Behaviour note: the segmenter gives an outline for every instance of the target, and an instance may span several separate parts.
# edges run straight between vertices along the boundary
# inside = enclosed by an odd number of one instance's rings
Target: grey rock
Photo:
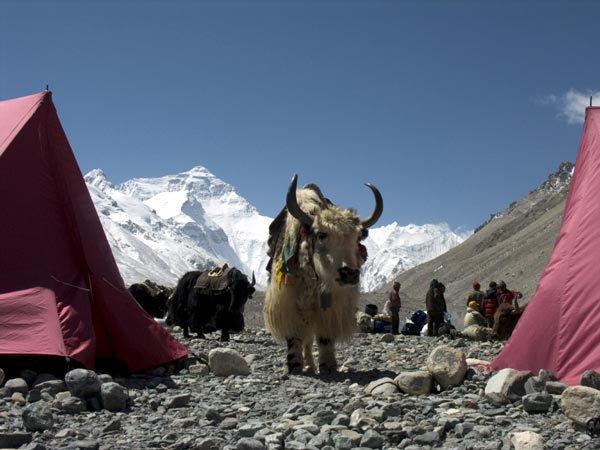
[[[19,447],[19,450],[47,450],[47,447],[43,445],[40,443],[34,442],[32,442],[24,446]]]
[[[217,437],[209,437],[207,438],[203,438],[197,441],[196,442],[196,448],[199,450],[210,450],[221,449],[225,447],[226,443],[224,439]]]
[[[427,371],[415,371],[413,372],[404,372],[399,374],[394,380],[400,391],[410,395],[426,395],[431,393],[433,389],[433,376]]]
[[[374,449],[382,447],[385,441],[384,437],[380,433],[376,431],[371,429],[366,431],[362,437],[360,442],[360,446],[372,449]]]
[[[41,382],[35,382],[34,388],[44,392],[48,392],[49,394],[54,396],[56,394],[67,390],[66,383],[62,380],[48,380]]]
[[[23,445],[30,443],[32,440],[32,434],[24,432],[14,432],[0,431],[0,448],[17,448]]]
[[[398,387],[392,378],[385,377],[380,379],[379,379],[372,382],[365,388],[365,392],[369,394],[376,395],[390,395],[399,393]]]
[[[501,394],[505,396],[511,401],[515,401],[520,400],[522,396],[526,394],[524,386],[527,380],[533,376],[529,371],[519,371],[508,368],[506,369],[502,369],[491,378],[486,385],[484,394],[489,395],[493,393],[497,394]]]
[[[250,368],[246,360],[236,351],[230,348],[217,348],[209,351],[209,365],[214,375],[224,377],[231,375],[240,375],[245,376],[250,374]]]
[[[451,386],[455,386],[462,384],[468,369],[466,361],[466,357],[462,350],[449,346],[445,345],[434,348],[427,359],[427,369],[443,390],[447,389]]]
[[[593,388],[582,386],[571,386],[563,392],[561,400],[561,409],[567,417],[580,426],[585,426],[588,420],[596,417],[600,417],[600,391]]]
[[[552,405],[553,399],[552,395],[544,392],[538,392],[526,395],[522,397],[522,405],[524,410],[529,413],[536,412],[548,412]]]
[[[116,412],[121,411],[125,411],[127,407],[127,403],[129,399],[129,396],[127,388],[113,381],[101,384],[101,398],[103,407],[109,411]]]
[[[600,374],[593,370],[586,370],[582,375],[580,384],[583,386],[589,387],[600,390]]]
[[[73,397],[71,396],[66,398],[54,401],[54,404],[57,408],[66,413],[71,414],[76,414],[87,410],[86,402],[78,397]]]
[[[68,372],[65,376],[65,381],[67,388],[71,393],[72,395],[83,398],[95,397],[100,395],[100,382],[96,373],[90,370],[84,369],[75,369]]]
[[[548,393],[555,395],[561,395],[568,386],[568,385],[558,381],[549,381],[545,383],[545,388]]]
[[[54,423],[52,411],[48,403],[40,401],[26,406],[23,411],[22,416],[23,424],[28,431],[44,431],[52,428]]]
[[[170,408],[168,409],[175,408],[180,408],[184,407],[188,405],[191,399],[191,394],[187,393],[181,394],[169,397],[165,401],[165,407]]]
[[[22,378],[14,378],[6,380],[4,387],[8,390],[9,396],[17,392],[25,395],[29,392],[29,387],[26,381]]]

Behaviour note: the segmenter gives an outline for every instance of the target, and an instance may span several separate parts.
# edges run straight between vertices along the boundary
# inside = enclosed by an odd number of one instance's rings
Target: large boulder
[[[510,368],[506,368],[499,371],[489,379],[485,389],[485,394],[492,399],[502,397],[512,402],[519,400],[526,394],[525,384],[534,375],[528,371],[520,371]]]
[[[243,375],[245,376],[250,374],[250,368],[246,360],[235,350],[228,348],[217,348],[209,351],[209,365],[214,375],[225,377],[231,375]]]
[[[600,391],[591,387],[583,386],[570,386],[562,393],[561,400],[561,409],[567,417],[578,425],[585,426],[590,419],[600,417]]]
[[[456,386],[462,384],[468,369],[465,353],[458,349],[447,345],[443,345],[434,349],[430,354],[427,360],[427,369],[443,390],[447,389],[451,386]]]

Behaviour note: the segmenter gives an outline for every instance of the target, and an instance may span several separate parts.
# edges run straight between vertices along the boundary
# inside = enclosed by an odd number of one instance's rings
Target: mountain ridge
[[[109,182],[104,173],[97,168],[84,176],[124,281],[128,284],[148,279],[172,287],[187,270],[206,270],[226,262],[248,274],[255,273],[258,289],[265,289],[267,282],[267,250],[268,228],[272,219],[262,215],[231,186],[219,179],[203,166],[197,166],[186,172],[154,178],[134,178],[115,186]],[[365,243],[370,254],[363,269],[361,289],[365,291],[372,290],[395,277],[398,273],[446,251],[464,240],[467,235],[454,233],[447,224],[408,225],[403,227],[395,222],[378,228],[372,227]]]

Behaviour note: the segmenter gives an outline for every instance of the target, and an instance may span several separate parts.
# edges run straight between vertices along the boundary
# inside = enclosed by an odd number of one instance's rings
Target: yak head
[[[366,248],[359,242],[366,237],[368,228],[377,222],[383,210],[383,201],[380,193],[373,185],[366,183],[375,196],[375,207],[372,213],[363,221],[353,209],[343,209],[334,205],[322,195],[319,188],[313,184],[297,191],[297,175],[293,176],[286,198],[286,206],[290,215],[298,221],[294,222],[299,231],[298,260],[299,270],[318,281],[322,291],[331,291],[335,288],[358,285],[360,269],[366,259]]]
[[[256,281],[254,273],[252,273],[252,281],[248,282],[248,277],[236,268],[232,268],[229,274],[231,283],[228,289],[231,298],[228,308],[218,308],[216,316],[217,327],[223,329],[225,326],[235,332],[241,332],[245,326],[244,315],[245,305],[248,299],[250,299],[255,292],[255,287]]]

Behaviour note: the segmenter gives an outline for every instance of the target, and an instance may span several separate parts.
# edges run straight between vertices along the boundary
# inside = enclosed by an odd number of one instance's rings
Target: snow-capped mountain
[[[203,167],[198,166],[187,172],[156,178],[133,179],[116,186],[109,182],[101,170],[94,170],[84,176],[123,278],[127,284],[149,279],[172,287],[187,270],[205,270],[224,263],[237,267],[249,275],[255,273],[258,287],[265,289],[267,281],[266,273],[268,228],[272,218],[263,216],[228,184],[219,179]],[[393,279],[396,275],[416,265],[436,257],[463,241],[468,236],[456,234],[446,224],[401,226],[395,223],[371,229],[365,243],[370,254],[363,270],[361,287],[362,291],[371,291]]]
[[[361,290],[367,292],[372,291],[392,280],[395,276],[415,266],[430,260],[444,253],[465,240],[469,235],[460,235],[452,231],[446,223],[436,224],[400,226],[395,222],[390,225],[369,229],[369,237],[364,241],[369,253],[369,257],[363,269],[361,276]]]

